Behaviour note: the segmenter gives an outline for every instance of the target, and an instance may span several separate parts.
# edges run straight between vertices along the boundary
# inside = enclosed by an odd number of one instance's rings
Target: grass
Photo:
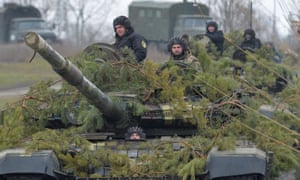
[[[17,62],[0,62],[0,91],[7,90],[14,88],[20,87],[29,86],[42,80],[59,79],[60,79],[59,75],[56,74],[48,63],[40,58],[35,58],[31,63]],[[8,96],[6,97],[0,96],[0,109],[4,109],[4,108],[7,103],[11,103],[15,102],[20,99],[20,95],[15,95],[17,96]]]
[[[23,86],[30,85],[42,80],[53,79],[58,79],[59,77],[52,69],[50,65],[45,61],[41,59],[35,59],[30,63],[18,62],[12,63],[8,63],[6,62],[0,63],[0,90],[8,89]]]
[[[21,96],[10,96],[8,97],[0,97],[0,111],[4,109],[5,109],[6,105],[15,103],[21,100]]]
[[[49,64],[39,56],[36,56],[31,63],[27,62],[32,55],[32,51],[25,48],[24,45],[19,45],[18,47],[10,46],[0,46],[0,51],[2,56],[0,58],[0,91],[7,90],[20,87],[29,86],[38,82],[42,80],[57,79],[61,79],[59,75],[54,72]],[[160,63],[168,59],[168,55],[158,51],[156,47],[149,47],[149,54],[148,58],[152,60],[158,60]],[[8,102],[9,104],[21,99],[21,95],[11,96],[12,95],[4,97],[5,96],[0,96],[0,109],[3,109]],[[74,53],[76,49],[72,51],[70,49],[69,51],[65,48],[56,48],[62,50],[64,55],[69,54],[76,54]]]

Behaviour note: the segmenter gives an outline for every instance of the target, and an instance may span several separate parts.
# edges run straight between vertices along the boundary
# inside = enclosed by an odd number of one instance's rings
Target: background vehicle
[[[43,18],[42,19],[41,13],[38,9],[32,6],[23,6],[13,3],[4,3],[4,7],[0,8],[0,43],[22,42],[25,34],[30,31],[38,32],[40,35],[48,41],[57,42],[57,37],[55,34]]]
[[[171,37],[176,36],[180,36],[186,34],[193,36],[200,35],[206,32],[206,22],[212,18],[209,15],[209,8],[205,5],[200,3],[188,2],[185,0],[182,2],[177,2],[145,1],[133,1],[129,6],[129,17],[135,30],[144,36],[150,42],[167,42]]]

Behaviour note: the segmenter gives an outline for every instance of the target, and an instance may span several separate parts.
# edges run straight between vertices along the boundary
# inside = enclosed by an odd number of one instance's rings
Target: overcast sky
[[[269,16],[271,16],[275,15],[276,19],[276,25],[278,32],[279,33],[285,35],[289,34],[290,29],[289,20],[289,15],[290,13],[294,14],[298,13],[300,12],[296,12],[300,10],[300,4],[299,0],[253,0],[253,7],[256,8],[260,8],[265,13]],[[274,10],[274,4],[276,8]]]

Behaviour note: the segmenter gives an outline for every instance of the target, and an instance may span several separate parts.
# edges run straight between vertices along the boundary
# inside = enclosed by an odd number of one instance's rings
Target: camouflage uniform
[[[196,69],[199,69],[200,68],[200,64],[198,59],[196,57],[189,53],[187,53],[181,58],[183,59],[176,59],[172,58],[172,60],[176,61],[178,63],[185,64]]]

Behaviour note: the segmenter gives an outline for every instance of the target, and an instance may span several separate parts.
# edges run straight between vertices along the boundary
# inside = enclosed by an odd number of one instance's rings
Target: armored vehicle
[[[81,136],[89,140],[91,144],[89,155],[80,154],[88,150],[82,145],[87,142],[76,140],[67,146],[62,142],[61,146],[68,148],[55,152],[60,154],[60,165],[48,165],[56,175],[48,174],[58,179],[104,179],[115,178],[126,179],[130,178],[139,179],[230,179],[264,179],[269,177],[271,159],[267,153],[255,147],[240,147],[225,151],[214,148],[204,148],[200,145],[203,140],[197,138],[199,130],[191,120],[196,118],[195,111],[203,113],[202,108],[198,103],[200,97],[194,96],[186,97],[183,102],[189,102],[181,114],[177,114],[172,110],[181,111],[169,103],[161,104],[145,101],[143,113],[138,114],[133,110],[137,96],[132,94],[105,93],[99,89],[70,61],[59,54],[36,33],[28,33],[25,38],[26,44],[41,55],[64,80],[87,98],[89,103],[96,107],[105,120],[102,130],[98,129],[92,133],[81,133]],[[64,139],[60,129],[57,135],[41,135],[34,138],[39,147],[44,149],[59,148],[55,144]],[[229,113],[235,111],[231,115],[220,112],[221,108],[215,108],[216,111],[205,109],[210,120],[218,122],[218,118],[222,119],[219,125],[224,126],[230,116],[236,116],[239,108],[231,105]],[[130,159],[129,167],[137,165],[136,168],[155,166],[160,173],[151,173],[146,176],[140,173],[127,174],[122,170],[125,164],[124,155]],[[79,166],[89,172],[85,176],[69,173],[63,167],[69,159],[74,163],[81,157],[92,157],[87,162],[80,160]],[[74,120],[73,116],[75,111],[67,110],[67,114],[53,115],[47,118],[48,127],[51,123],[53,129],[59,124],[63,123],[63,117],[69,120]],[[113,63],[122,63],[117,53],[103,44],[97,44],[96,50],[104,53],[106,58],[112,58]],[[8,174],[17,176],[19,169],[7,166],[8,169],[1,171],[1,175],[5,178]],[[15,162],[21,164],[24,159],[22,155],[14,154]],[[214,147],[216,138],[212,138],[202,145]],[[174,173],[175,167],[192,168],[187,172],[181,171]],[[105,66],[105,59],[94,59],[101,66]],[[55,97],[62,96],[65,101],[67,97],[75,98],[72,94],[57,95]],[[35,108],[41,111],[47,106],[43,103]],[[167,167],[163,164],[168,162],[172,160],[169,170],[162,170]],[[159,93],[163,93],[161,89],[157,89],[153,96],[157,98]],[[118,168],[114,169],[116,163],[124,164]],[[51,142],[45,142],[54,137],[59,138]],[[35,117],[35,121],[42,121],[41,117]],[[7,156],[3,156],[0,161],[4,162]],[[159,157],[151,162],[148,158]],[[70,131],[67,136],[73,139],[75,135],[69,135]],[[77,106],[76,100],[71,106]],[[23,170],[30,174],[31,170]],[[147,156],[146,161],[140,160]],[[93,111],[89,105],[88,111]],[[53,162],[54,160],[50,158],[47,160]],[[92,174],[99,174],[95,178]],[[47,151],[48,155],[51,156],[51,152]],[[119,97],[117,101],[112,98]],[[200,126],[210,128],[203,124]],[[178,159],[173,162],[172,158]],[[86,50],[91,53],[91,49]],[[57,102],[61,105],[62,101]],[[99,122],[100,118],[95,120]],[[101,154],[93,154],[97,152]]]
[[[272,155],[266,153],[254,147],[241,147],[230,151],[219,151],[215,148],[209,152],[206,168],[203,172],[196,172],[195,179],[212,180],[230,180],[234,179],[241,180],[246,180],[250,179],[261,180],[268,179],[271,168]],[[62,171],[61,166],[54,152],[50,150],[46,150],[29,153],[26,153],[24,149],[9,149],[0,153],[0,178],[5,180],[14,179],[35,179],[39,180],[46,179],[53,180],[58,179],[63,180],[70,179],[84,179],[88,180],[97,179],[114,179],[109,177],[110,168],[107,166],[97,170],[97,172],[105,177],[102,178],[80,178]],[[118,179],[165,179],[169,180],[181,179],[181,176],[169,176],[166,174],[154,177],[118,177]],[[138,158],[138,154],[142,151],[133,148],[127,155],[133,159]],[[118,153],[123,154],[120,150]]]

